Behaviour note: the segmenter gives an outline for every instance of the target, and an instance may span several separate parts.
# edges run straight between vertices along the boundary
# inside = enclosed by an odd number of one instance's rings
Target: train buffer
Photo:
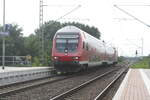
[[[129,69],[128,74],[127,72],[126,76],[123,81],[118,90],[113,98],[113,100],[150,100],[150,69]]]

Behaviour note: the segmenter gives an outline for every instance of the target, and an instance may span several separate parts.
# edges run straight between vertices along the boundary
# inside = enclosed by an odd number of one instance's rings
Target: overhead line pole
[[[135,46],[141,49],[141,55],[143,58],[143,46],[144,42],[142,37],[140,40],[141,40],[141,46],[139,46],[128,39],[127,39],[129,43],[130,43]]]
[[[150,27],[150,25],[149,25],[137,18],[126,11],[122,9],[119,7],[118,6],[118,5],[114,5],[114,7],[115,7],[121,11],[125,13],[131,17],[132,17],[136,20],[145,25],[148,27]],[[150,6],[150,5],[119,5],[120,6]],[[142,37],[141,39],[142,43],[141,49],[142,53],[141,51],[143,57],[143,46],[144,42]]]
[[[43,6],[49,6],[47,5],[43,5],[43,0],[40,0],[40,4],[39,7],[40,5],[39,12],[39,27],[40,31],[39,36],[39,44],[40,44],[39,48],[40,46],[39,51],[40,49],[39,53],[41,56],[41,60],[42,64],[45,64],[44,51],[44,34],[42,26],[43,26]],[[76,10],[82,6],[80,5],[78,5],[78,6],[65,14],[57,19],[56,20],[56,21],[59,20],[68,15]],[[40,28],[41,28],[41,29],[40,30]]]
[[[42,25],[43,27],[43,8],[44,4],[43,6],[43,0],[40,0],[40,4],[39,13],[39,27],[40,31],[39,36],[39,41],[40,47],[39,45],[40,49],[39,47],[40,52],[39,50],[39,55],[41,55],[41,58],[40,59],[42,64],[44,65],[45,64],[44,53],[44,35]]]
[[[2,55],[3,53],[2,62],[2,68],[4,71],[5,67],[5,35],[3,33],[3,42],[2,49],[3,47],[3,52]],[[3,32],[5,32],[5,0],[3,0]]]
[[[141,47],[142,51],[142,58],[143,56],[143,47],[144,43],[143,38],[141,38],[142,44],[142,49]]]

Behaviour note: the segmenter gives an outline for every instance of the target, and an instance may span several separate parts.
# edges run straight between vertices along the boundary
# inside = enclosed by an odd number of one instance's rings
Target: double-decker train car
[[[92,65],[110,64],[114,64],[117,63],[117,51],[115,48],[106,46],[104,42],[94,37],[80,29],[74,26],[67,26],[58,30],[55,35],[53,39],[52,56],[53,62],[55,67],[57,71],[64,72],[77,72],[81,70],[81,69],[85,69]]]

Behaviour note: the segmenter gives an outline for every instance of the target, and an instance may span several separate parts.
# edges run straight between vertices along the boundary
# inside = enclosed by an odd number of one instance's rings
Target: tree
[[[77,27],[88,33],[93,36],[99,39],[100,39],[101,34],[97,28],[93,26],[91,27],[87,25],[79,23],[73,22],[72,23],[68,22],[69,23],[64,23],[62,24],[63,26],[72,25]]]
[[[7,30],[9,33],[9,35],[7,36],[5,36],[5,56],[24,56],[26,55],[25,50],[26,52],[24,45],[24,40],[22,32],[22,28],[21,28],[16,24],[12,24],[14,25],[9,25],[12,27],[7,28]],[[2,47],[3,43],[2,42],[3,36],[0,36],[0,56],[2,56]],[[5,60],[9,61],[9,60],[13,58],[5,58]],[[4,27],[0,27],[0,31],[2,31],[2,28]],[[8,62],[6,63],[4,64],[11,64]],[[2,60],[1,58],[0,60]]]
[[[93,36],[99,39],[100,39],[101,34],[97,28],[93,26],[91,28],[90,26],[79,23],[71,22],[66,23],[62,23],[54,21],[48,21],[50,22],[46,22],[40,29],[36,29],[35,32],[37,36],[41,36],[41,31],[43,30],[44,35],[44,39],[46,39],[50,40],[48,39],[52,40],[57,30],[58,30],[63,27],[68,25],[72,25],[77,27],[88,33]]]
[[[27,51],[24,53],[33,57],[36,56],[38,56],[38,52],[37,52],[39,48],[38,49],[38,45],[39,45],[37,41],[38,41],[38,37],[36,35],[32,34],[27,37],[24,37],[24,42],[25,50]]]
[[[38,53],[39,49],[39,45],[38,42],[39,44],[38,40],[39,40],[37,36],[33,34],[29,35],[28,37],[24,37],[24,44],[26,52],[25,51],[26,55],[30,55],[32,57],[31,61],[32,61],[33,66],[40,66],[39,51]]]
[[[22,28],[19,28],[18,25],[12,25],[12,26],[9,30],[9,36],[6,36],[5,39],[5,47],[6,45],[5,49],[6,47],[5,54],[7,56],[15,56],[18,55],[16,56],[23,55],[24,55],[24,46],[23,48],[24,44],[23,46],[24,42],[23,35],[21,32],[22,32]],[[0,54],[2,57],[2,35],[0,38]]]

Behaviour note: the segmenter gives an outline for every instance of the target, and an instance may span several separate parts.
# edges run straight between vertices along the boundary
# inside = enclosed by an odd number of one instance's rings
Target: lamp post
[[[4,71],[5,67],[5,35],[3,33],[3,45],[2,46],[3,50],[2,55],[3,53],[2,62],[2,68]],[[3,0],[3,32],[5,32],[5,0]]]

